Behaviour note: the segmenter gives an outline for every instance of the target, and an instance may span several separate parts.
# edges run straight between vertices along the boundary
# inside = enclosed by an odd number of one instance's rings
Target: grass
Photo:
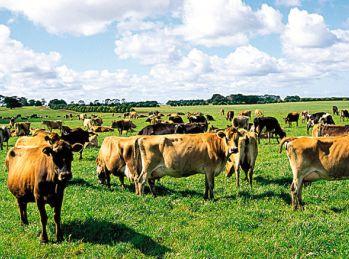
[[[47,207],[49,218],[48,230],[50,243],[42,246],[38,239],[40,228],[39,214],[35,204],[28,204],[28,215],[30,223],[27,227],[21,226],[15,199],[8,190],[6,184],[7,173],[4,167],[0,177],[0,257],[16,256],[23,257],[69,257],[73,256],[90,257],[179,257],[183,258],[226,257],[302,257],[310,256],[331,257],[349,257],[348,243],[349,215],[348,183],[344,181],[328,182],[324,181],[316,182],[304,189],[303,197],[306,204],[304,211],[292,211],[290,204],[289,187],[292,177],[288,161],[285,154],[279,154],[277,143],[268,144],[262,139],[257,162],[252,191],[244,180],[238,193],[236,189],[234,177],[228,179],[222,174],[216,178],[215,202],[207,202],[203,200],[204,184],[204,176],[200,175],[180,179],[164,178],[158,186],[159,196],[154,199],[150,194],[140,197],[134,195],[132,185],[124,191],[120,189],[118,179],[112,178],[112,191],[98,184],[95,169],[95,159],[99,149],[91,149],[84,151],[84,159],[80,161],[76,158],[73,162],[73,178],[65,192],[62,214],[62,219],[65,241],[56,245],[54,241],[53,211]],[[343,109],[349,107],[349,102],[319,102],[261,105],[225,106],[225,110],[262,109],[266,115],[274,116],[281,120],[289,111],[330,111],[334,103]],[[81,126],[82,122],[77,120],[64,120],[63,116],[68,111],[54,111],[47,109],[27,107],[13,110],[0,108],[0,116],[11,116],[16,114],[29,115],[33,113],[49,115],[51,119],[62,119],[67,126]],[[222,128],[228,124],[219,113],[221,106],[171,107],[164,106],[157,109],[163,112],[186,111],[200,111],[213,115],[216,119],[213,125]],[[305,125],[289,128],[281,122],[289,136],[306,135]],[[144,118],[135,120],[137,131],[146,125]],[[106,126],[115,118],[109,114],[102,114]],[[99,134],[99,143],[106,135],[115,135],[116,133]],[[40,120],[36,120],[31,124],[35,127],[41,127]],[[6,154],[5,150],[0,152],[2,161]],[[17,138],[11,138],[10,145],[14,144]],[[138,109],[143,113],[153,109]],[[339,117],[335,116],[335,121],[339,124]]]

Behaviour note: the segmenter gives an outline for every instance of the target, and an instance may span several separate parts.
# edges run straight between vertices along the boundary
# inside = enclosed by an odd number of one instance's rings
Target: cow
[[[14,146],[17,147],[22,147],[37,146],[51,144],[58,141],[60,138],[58,134],[54,132],[48,133],[50,132],[42,131],[37,131],[35,135],[31,136],[23,136],[17,139],[17,140]]]
[[[312,127],[316,124],[318,124],[321,117],[327,113],[324,112],[319,112],[312,114],[308,114],[307,131],[307,133],[309,133],[309,129]]]
[[[69,134],[67,133],[71,132],[71,128],[68,126],[63,125],[62,124],[61,129],[62,134]]]
[[[323,137],[335,136],[339,136],[348,135],[349,133],[349,125],[342,126],[332,125],[328,125],[318,124],[313,127],[312,136],[315,137],[320,137],[325,136]]]
[[[102,118],[97,117],[93,117],[92,119],[91,117],[91,126],[102,126],[103,122]]]
[[[280,152],[282,152],[282,147],[286,145],[286,152],[289,160],[293,175],[293,180],[291,186],[292,207],[295,209],[302,209],[304,205],[302,199],[302,189],[303,183],[307,183],[322,179],[327,180],[341,180],[349,178],[349,136],[341,136],[339,137],[327,137],[313,138],[309,137],[285,138],[280,145]]]
[[[136,128],[136,126],[132,121],[128,120],[121,120],[117,121],[113,121],[111,127],[114,128],[118,129],[119,135],[122,135],[123,131],[127,131],[126,132],[127,135],[128,131],[134,131],[132,130]]]
[[[42,124],[46,126],[51,133],[53,129],[57,129],[61,130],[62,125],[62,121],[42,121]]]
[[[192,115],[188,116],[188,119],[190,123],[207,123],[207,120],[205,116],[203,115]]]
[[[292,126],[292,122],[295,122],[298,128],[299,115],[300,116],[298,112],[291,112],[290,114],[289,112],[286,118],[284,118],[286,124],[290,125],[288,126],[290,127]]]
[[[223,117],[225,113],[225,112],[226,111],[222,108],[220,111],[220,113]]]
[[[95,134],[84,130],[80,128],[73,128],[69,133],[65,134],[64,133],[61,135],[61,139],[69,143],[70,145],[79,144],[83,146],[85,145],[85,143],[89,142],[89,139],[90,135],[94,135]],[[79,151],[80,157],[79,155],[79,160],[83,159],[82,158],[83,149],[82,147]]]
[[[232,120],[234,117],[234,111],[228,111],[226,114],[226,120],[231,121],[232,121]]]
[[[268,141],[270,144],[270,134],[274,134],[279,136],[281,140],[282,139],[287,136],[285,132],[281,127],[277,119],[273,117],[260,117],[254,119],[254,127],[256,134],[257,132],[258,140],[259,145],[260,143],[260,139],[263,132],[265,130],[268,135]],[[277,136],[276,139],[279,144],[279,140]]]
[[[83,113],[78,115],[77,114],[78,119],[83,121],[84,120],[87,118],[87,114]]]
[[[301,122],[304,123],[308,121],[309,117],[308,115],[309,115],[308,111],[302,111],[301,114],[301,120],[302,118]]]
[[[206,117],[207,121],[215,121],[215,120],[212,115],[206,114]]]
[[[123,114],[123,118],[125,119],[129,117],[130,116],[130,112],[127,112]]]
[[[248,116],[244,116],[238,115],[240,116],[235,117],[232,122],[234,127],[239,128],[241,128],[248,129],[249,121],[250,118]]]
[[[18,122],[14,124],[15,130],[16,137],[17,136],[26,136],[30,134],[30,127],[31,123],[29,122]]]
[[[251,116],[252,112],[249,110],[243,110],[245,111],[240,111],[238,115],[241,116],[246,116],[250,118],[251,118]]]
[[[114,130],[114,129],[110,127],[100,126],[93,126],[89,129],[93,132],[113,132]]]
[[[63,235],[61,228],[61,210],[65,188],[68,180],[72,178],[71,165],[73,158],[72,151],[76,151],[81,148],[81,145],[70,145],[64,141],[59,141],[53,145],[45,145],[33,147],[11,148],[7,154],[5,163],[8,171],[8,177],[7,184],[10,191],[16,198],[20,213],[21,222],[25,225],[28,225],[27,210],[27,203],[31,202],[35,202],[40,213],[42,228],[40,239],[42,243],[48,243],[48,238],[46,230],[47,220],[47,216],[45,208],[45,203],[54,208],[55,234],[57,241],[62,241]]]
[[[334,106],[332,107],[333,115],[339,115],[339,110],[337,106]]]
[[[134,180],[137,176],[137,165],[139,157],[136,152],[139,152],[138,147],[136,143],[138,137],[121,137],[109,136],[104,139],[100,149],[96,160],[97,168],[97,174],[100,184],[106,184],[108,188],[111,188],[110,181],[110,176],[111,174],[119,177],[120,182],[123,189],[125,187],[124,180],[125,173],[129,179]]]
[[[208,124],[204,123],[184,123],[186,124],[181,124],[177,125],[177,128],[175,132],[177,134],[184,133],[188,134],[199,133],[203,133],[207,131],[208,129]]]
[[[231,155],[227,163],[226,169],[226,173],[227,177],[231,176],[233,172],[235,172],[236,178],[236,183],[237,189],[239,186],[239,175],[240,167],[245,173],[246,179],[247,179],[252,189],[252,180],[255,164],[257,158],[258,152],[257,138],[255,132],[249,132],[244,130],[240,130],[240,134],[243,135],[239,137],[238,144],[238,153]]]
[[[340,121],[343,121],[344,122],[347,117],[348,120],[349,116],[349,111],[345,109],[344,109],[340,111]]]
[[[9,125],[10,129],[14,127],[15,127],[15,123],[16,119],[15,117],[11,117],[9,123]]]
[[[141,169],[138,167],[139,176],[135,179],[136,194],[143,195],[144,186],[147,180],[151,180],[158,179],[166,175],[179,178],[188,176],[200,173],[205,174],[205,193],[204,198],[214,200],[214,178],[223,170],[230,155],[238,152],[237,144],[239,133],[236,129],[230,129],[225,132],[182,135],[148,136],[140,137],[137,141],[139,148],[141,160]],[[151,192],[155,195],[154,185],[150,184]]]
[[[98,136],[96,133],[95,135],[89,136],[89,142],[85,143],[84,148],[91,148],[98,147]]]
[[[8,142],[11,136],[11,133],[8,127],[4,126],[3,125],[0,129],[0,147],[2,151],[3,149],[3,143],[6,142],[6,150],[8,150]]]
[[[319,120],[319,124],[326,125],[335,125],[335,123],[333,119],[332,115],[331,115],[327,113],[326,114],[322,116]]]
[[[153,125],[148,125],[138,132],[138,135],[163,135],[167,134],[184,133],[184,129],[176,124],[162,123],[158,123]]]
[[[133,111],[129,113],[130,120],[131,119],[137,119],[138,117],[138,116],[137,112]]]
[[[89,129],[93,126],[91,120],[92,119],[84,119],[83,122],[83,126]]]
[[[174,123],[183,123],[183,119],[179,116],[171,116],[167,119],[170,121]]]
[[[257,109],[255,111],[255,117],[263,117],[264,115],[262,111],[263,110]]]

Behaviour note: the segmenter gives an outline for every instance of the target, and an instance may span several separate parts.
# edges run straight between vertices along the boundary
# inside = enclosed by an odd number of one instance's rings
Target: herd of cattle
[[[187,113],[188,124],[183,122],[183,113],[172,113],[165,116],[158,111],[140,115],[135,111],[124,114],[124,119],[112,122],[111,126],[102,126],[104,119],[92,115],[89,119],[85,113],[77,115],[84,128],[70,128],[59,121],[45,120],[41,122],[49,129],[32,129],[29,122],[15,122],[18,117],[10,118],[10,124],[0,129],[0,144],[7,143],[11,136],[19,136],[13,148],[8,151],[5,162],[8,172],[8,188],[17,200],[22,224],[28,224],[27,213],[27,202],[35,202],[40,212],[42,226],[41,241],[48,242],[46,229],[47,219],[45,203],[54,208],[54,217],[57,241],[63,238],[60,221],[63,196],[67,181],[72,177],[71,166],[74,152],[79,152],[82,160],[82,151],[88,147],[98,147],[98,132],[106,132],[118,129],[119,135],[134,130],[137,126],[130,120],[144,117],[149,124],[132,137],[111,136],[104,138],[96,160],[98,178],[101,184],[105,184],[110,188],[111,175],[118,176],[123,188],[125,176],[134,183],[136,194],[142,195],[147,183],[152,194],[156,195],[155,184],[157,180],[165,176],[184,177],[200,173],[205,175],[205,199],[214,199],[214,178],[224,170],[229,178],[235,172],[237,188],[239,185],[240,170],[244,171],[251,188],[255,165],[258,154],[258,146],[261,138],[276,138],[277,142],[281,139],[280,150],[285,146],[293,174],[291,189],[292,204],[295,209],[302,207],[302,185],[320,179],[335,180],[349,177],[349,136],[349,126],[334,125],[333,115],[341,116],[341,121],[349,117],[348,110],[339,111],[334,105],[332,115],[325,112],[310,114],[306,111],[289,113],[283,120],[290,128],[294,122],[297,126],[300,119],[306,124],[307,131],[313,128],[312,137],[287,137],[277,118],[264,116],[262,110],[255,110],[253,122],[251,121],[252,111],[240,111],[236,117],[233,111],[220,111],[221,116],[225,116],[226,120],[233,123],[222,130],[209,125],[214,119],[212,115],[199,113]],[[64,117],[69,120],[74,118],[71,113]],[[59,133],[52,130],[58,129]]]

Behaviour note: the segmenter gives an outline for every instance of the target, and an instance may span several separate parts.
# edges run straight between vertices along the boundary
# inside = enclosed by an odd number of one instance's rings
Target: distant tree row
[[[0,95],[0,105],[11,109],[19,107],[28,106],[41,106],[46,104],[46,103],[45,99],[38,100],[30,99],[28,101],[28,99],[24,97],[10,96],[6,96]]]

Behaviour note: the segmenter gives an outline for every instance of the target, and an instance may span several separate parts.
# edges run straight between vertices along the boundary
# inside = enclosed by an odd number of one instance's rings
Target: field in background
[[[21,227],[15,199],[8,190],[6,184],[7,172],[4,166],[0,175],[0,256],[54,257],[58,256],[111,257],[179,257],[183,258],[196,257],[263,257],[348,256],[349,206],[348,181],[327,182],[323,181],[314,183],[303,190],[303,198],[306,204],[304,211],[292,211],[290,204],[289,187],[292,177],[285,151],[280,155],[274,139],[271,145],[262,140],[257,161],[252,191],[246,182],[242,181],[239,193],[236,189],[234,176],[229,180],[222,174],[216,178],[215,189],[215,202],[208,202],[203,200],[204,184],[204,175],[198,175],[182,179],[164,178],[157,184],[159,196],[154,198],[148,193],[142,197],[135,196],[132,184],[124,191],[119,188],[119,181],[112,177],[113,192],[98,184],[95,169],[95,159],[99,149],[89,149],[84,151],[84,159],[80,162],[76,154],[73,163],[73,179],[66,189],[62,212],[62,221],[65,241],[59,244],[54,243],[53,211],[47,206],[49,218],[48,229],[50,243],[46,245],[39,245],[38,235],[41,228],[38,211],[35,204],[29,204],[28,209],[29,226]],[[343,108],[349,108],[349,102],[320,102],[318,103],[291,103],[256,105],[215,106],[172,107],[164,106],[156,109],[162,112],[197,111],[212,115],[217,120],[211,123],[217,127],[224,127],[229,124],[219,113],[220,109],[231,110],[260,109],[268,116],[277,117],[289,136],[306,135],[305,125],[288,128],[281,119],[289,112],[307,110],[311,112],[322,111],[330,112],[333,104]],[[26,107],[12,110],[0,108],[0,116],[8,117],[18,114],[25,116],[35,113],[42,115],[49,115],[49,119],[62,119],[65,125],[73,127],[82,126],[82,122],[77,120],[64,120],[62,116],[72,111],[54,111],[44,108]],[[109,114],[100,114],[105,122],[104,125],[110,126],[112,120],[120,119]],[[146,125],[145,118],[134,120],[137,127],[136,132]],[[100,145],[105,136],[118,134],[117,132],[99,134]],[[36,127],[42,127],[40,119],[34,119],[32,125]],[[2,166],[6,153],[6,149],[0,152]],[[147,112],[154,109],[144,109],[138,108],[138,112]],[[16,138],[11,138],[11,145],[15,144]],[[335,115],[335,122],[339,124],[339,117]]]

